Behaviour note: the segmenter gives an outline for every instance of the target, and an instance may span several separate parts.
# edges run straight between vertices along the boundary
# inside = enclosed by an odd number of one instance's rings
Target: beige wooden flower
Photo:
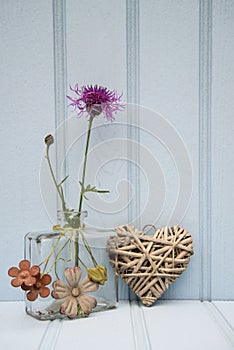
[[[82,271],[80,267],[74,267],[72,268],[66,268],[64,273],[67,281],[68,285],[61,280],[58,280],[53,283],[53,289],[52,296],[56,299],[61,299],[62,303],[60,309],[60,313],[66,315],[70,318],[73,318],[78,315],[80,308],[86,316],[97,306],[97,300],[93,297],[83,293],[92,292],[97,290],[99,286],[98,284],[90,280],[88,276],[85,277],[79,285],[79,282],[81,277]]]

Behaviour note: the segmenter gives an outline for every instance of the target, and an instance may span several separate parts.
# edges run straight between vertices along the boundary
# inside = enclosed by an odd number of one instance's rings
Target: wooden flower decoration
[[[88,276],[91,281],[98,283],[103,286],[108,279],[107,270],[105,266],[99,266],[99,265],[93,268],[87,268]]]
[[[11,267],[8,271],[8,275],[11,277],[15,277],[11,280],[11,285],[14,287],[18,287],[23,285],[23,284],[28,287],[29,287],[33,286],[36,282],[36,276],[40,273],[40,269],[38,266],[34,266],[30,267],[30,262],[27,260],[21,260],[19,264],[19,268],[15,267]]]
[[[34,266],[30,267],[30,262],[27,260],[22,260],[19,264],[19,268],[15,267],[11,267],[8,271],[8,275],[11,277],[14,277],[11,282],[13,287],[21,287],[21,289],[29,292],[25,295],[29,301],[35,301],[38,296],[45,298],[50,295],[50,289],[46,286],[51,283],[51,276],[48,274],[40,275],[40,266]]]
[[[90,280],[88,276],[85,277],[79,285],[82,272],[80,267],[74,267],[72,268],[65,268],[65,277],[68,283],[68,285],[62,281],[58,280],[53,283],[53,287],[52,296],[56,299],[61,299],[62,303],[60,309],[60,313],[66,315],[70,318],[73,318],[78,315],[80,310],[86,315],[89,315],[92,309],[96,307],[97,303],[96,299],[93,297],[83,293],[89,292],[93,292],[97,290],[100,284],[94,282]]]
[[[35,301],[38,297],[39,296],[43,298],[45,298],[49,296],[50,294],[50,289],[47,287],[46,286],[50,284],[52,279],[50,275],[49,274],[45,274],[41,277],[39,273],[36,277],[36,282],[33,286],[29,287],[24,284],[20,287],[25,291],[29,291],[26,295],[27,299],[30,301]]]

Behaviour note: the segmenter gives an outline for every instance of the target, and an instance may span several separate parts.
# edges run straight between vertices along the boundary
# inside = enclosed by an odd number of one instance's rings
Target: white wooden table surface
[[[157,302],[151,309],[140,305],[136,302],[121,301],[117,309],[92,314],[86,319],[64,321],[58,320],[52,321],[38,321],[24,313],[24,302],[0,302],[0,334],[1,344],[0,349],[49,350],[72,349],[83,349],[90,350],[94,348],[105,350],[110,349],[145,350],[167,350],[172,349],[189,350],[234,350],[234,301],[201,302],[197,301],[173,301],[163,300]]]

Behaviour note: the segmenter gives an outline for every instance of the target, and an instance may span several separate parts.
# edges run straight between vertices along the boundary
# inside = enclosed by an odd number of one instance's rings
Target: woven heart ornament
[[[193,254],[192,239],[191,235],[182,227],[177,226],[164,228],[156,230],[153,235],[148,235],[133,226],[125,225],[120,226],[115,229],[117,236],[109,238],[108,246],[110,261],[116,272],[127,284],[131,289],[140,299],[144,305],[151,306],[185,270],[190,260],[190,256]]]

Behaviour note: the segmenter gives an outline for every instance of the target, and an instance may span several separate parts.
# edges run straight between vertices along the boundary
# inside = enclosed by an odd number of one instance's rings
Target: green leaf
[[[110,193],[110,191],[108,190],[99,190],[95,187],[94,187],[90,189],[90,192],[101,193]]]
[[[69,176],[68,174],[58,185],[58,187],[62,187],[60,186],[66,181]]]

